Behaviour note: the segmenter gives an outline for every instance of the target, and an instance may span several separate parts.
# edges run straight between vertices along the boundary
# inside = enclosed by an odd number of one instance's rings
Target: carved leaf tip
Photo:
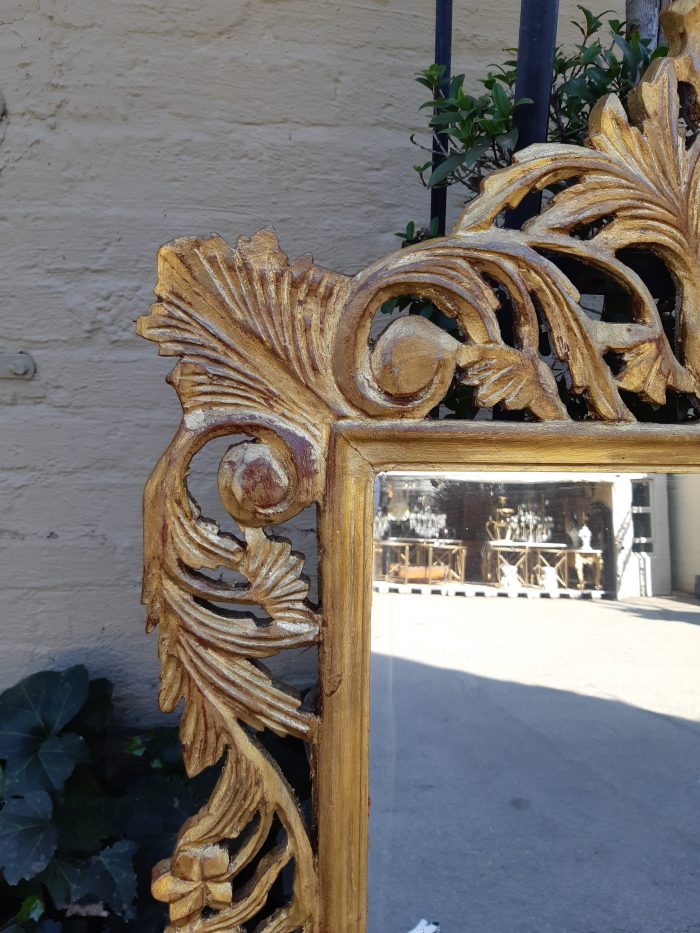
[[[669,42],[669,54],[674,57],[678,57],[688,54],[697,54],[698,44],[700,40],[700,0],[675,0],[661,15],[661,22],[665,35]]]
[[[558,390],[550,368],[534,354],[502,346],[466,346],[459,351],[458,364],[463,370],[460,377],[460,382],[477,387],[475,400],[478,405],[485,407],[501,404],[508,410],[529,410],[533,416],[541,420],[566,420],[569,416],[558,394]]]

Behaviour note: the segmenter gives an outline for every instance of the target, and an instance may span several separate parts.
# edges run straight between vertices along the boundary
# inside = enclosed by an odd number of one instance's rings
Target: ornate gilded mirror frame
[[[162,710],[173,711],[184,698],[180,736],[189,775],[222,762],[221,776],[210,801],[182,827],[172,858],[154,868],[153,896],[169,904],[172,931],[249,931],[283,870],[291,878],[287,905],[258,922],[258,933],[362,933],[366,914],[368,687],[373,481],[378,470],[641,468],[668,471],[700,468],[699,425],[648,425],[636,421],[625,398],[661,406],[669,388],[696,403],[700,395],[700,141],[696,138],[700,29],[699,0],[677,0],[664,19],[672,56],[654,62],[624,108],[614,95],[599,102],[592,113],[588,147],[542,143],[520,152],[512,166],[491,176],[449,235],[403,249],[351,277],[320,268],[307,257],[290,264],[271,230],[229,246],[218,237],[177,239],[158,252],[157,304],[138,324],[138,334],[159,344],[160,354],[180,357],[168,380],[178,393],[185,416],[145,488],[145,598],[149,631],[159,626]],[[218,467],[218,494],[240,531],[231,534],[202,516],[185,482],[193,456],[215,437],[244,434],[248,439],[229,448]],[[280,768],[255,737],[263,730],[303,740],[309,750],[315,814],[309,826]],[[607,275],[628,298],[628,321],[606,322],[589,318],[566,268],[568,260]],[[319,644],[319,701],[311,707],[271,676],[261,661],[281,651]],[[669,341],[650,290],[618,254],[628,246],[654,251],[672,275],[677,291],[675,336]],[[312,504],[319,508],[321,604],[312,606],[302,558],[273,529]],[[525,423],[423,421],[456,380],[474,388],[477,405],[525,412]],[[371,321],[383,301],[405,294],[425,296],[457,323],[459,340],[421,316],[401,316],[370,340]],[[503,229],[498,218],[532,190],[557,186],[545,209],[520,230]],[[585,401],[585,418],[573,421],[554,378],[553,365],[565,368],[568,393]],[[553,350],[548,360],[538,352],[543,327]],[[504,293],[514,339],[503,338]],[[234,610],[253,604],[265,618]],[[245,582],[225,582],[221,570]]]

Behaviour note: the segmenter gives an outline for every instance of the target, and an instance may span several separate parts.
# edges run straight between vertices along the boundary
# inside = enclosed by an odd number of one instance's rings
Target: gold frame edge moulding
[[[545,143],[520,151],[511,166],[490,176],[448,236],[406,247],[353,276],[339,275],[304,258],[290,262],[270,229],[230,246],[219,237],[177,239],[158,251],[157,304],[137,324],[138,333],[178,360],[168,379],[182,402],[183,421],[147,483],[144,499],[144,600],[148,631],[158,628],[161,709],[171,712],[184,700],[179,734],[189,776],[217,764],[222,769],[212,796],[181,828],[172,857],[154,867],[152,894],[169,905],[169,933],[254,930],[259,933],[363,933],[366,913],[369,620],[371,597],[371,539],[374,475],[385,470],[642,468],[669,471],[700,468],[699,426],[650,424],[634,419],[629,399],[661,406],[669,389],[696,402],[700,395],[700,139],[688,137],[683,107],[695,108],[700,86],[700,0],[677,0],[664,16],[671,55],[654,61],[624,107],[614,95],[599,101],[591,114],[587,147]],[[222,456],[217,475],[220,498],[239,529],[232,534],[202,515],[186,484],[191,460],[210,440],[245,435]],[[279,767],[257,738],[264,730],[307,743],[315,811],[310,826]],[[648,287],[618,255],[627,246],[654,251],[672,275],[678,295],[675,339],[670,343]],[[593,320],[581,307],[579,292],[562,269],[571,261],[605,275],[627,297],[628,321]],[[319,512],[320,604],[311,603],[303,558],[272,531],[312,504]],[[271,676],[263,660],[280,652],[319,645],[319,692],[312,705]],[[522,422],[425,420],[456,381],[472,387],[477,406],[524,412]],[[371,321],[382,303],[400,295],[422,295],[455,321],[458,338],[420,316],[398,317],[371,341]],[[540,214],[515,231],[499,226],[499,216],[533,190],[559,186]],[[554,375],[556,365],[566,369],[566,393],[585,401],[586,417],[573,421]],[[286,905],[265,910],[270,891],[283,872],[288,880]],[[498,293],[506,293],[513,339],[503,340]],[[541,328],[548,332],[552,353],[548,360],[538,352]],[[575,235],[581,225],[591,225],[588,239]]]

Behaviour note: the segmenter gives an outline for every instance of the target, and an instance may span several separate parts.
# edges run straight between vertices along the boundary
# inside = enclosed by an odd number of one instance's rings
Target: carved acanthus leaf
[[[332,344],[339,314],[350,287],[348,278],[313,265],[307,256],[291,264],[272,231],[263,231],[250,238],[240,238],[235,249],[219,237],[179,239],[159,250],[157,295],[159,300],[148,317],[140,319],[139,334],[160,344],[160,354],[181,357],[172,378],[186,413],[197,408],[227,407],[270,410],[287,388],[288,417],[296,417],[307,431],[318,423],[319,409],[344,407],[326,362],[328,346]]]
[[[458,378],[462,383],[477,387],[475,402],[478,406],[488,408],[500,403],[507,409],[528,409],[536,416],[544,420],[562,420],[568,417],[564,406],[558,397],[556,385],[550,368],[534,354],[500,346],[474,346],[466,345],[458,354],[458,364],[463,371]]]

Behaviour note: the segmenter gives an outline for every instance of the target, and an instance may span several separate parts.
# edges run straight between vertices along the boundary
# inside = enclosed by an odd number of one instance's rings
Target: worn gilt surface
[[[154,868],[153,894],[169,904],[172,931],[247,931],[284,867],[291,866],[293,878],[287,905],[257,925],[259,933],[325,932],[314,845],[291,788],[254,736],[263,729],[303,739],[313,753],[319,720],[290,689],[272,679],[262,662],[272,654],[318,643],[322,624],[302,574],[303,559],[266,530],[313,503],[323,504],[325,455],[332,425],[341,419],[422,419],[443,397],[455,378],[475,387],[477,404],[526,410],[536,420],[567,420],[550,364],[540,356],[537,308],[547,323],[555,356],[569,367],[571,391],[585,396],[590,418],[614,423],[634,420],[619,390],[662,404],[669,388],[697,397],[700,377],[700,139],[688,146],[679,119],[679,80],[684,101],[692,103],[698,84],[699,4],[677,0],[665,20],[673,57],[656,61],[633,97],[631,123],[615,96],[600,101],[591,117],[589,146],[536,145],[520,153],[512,166],[488,178],[481,196],[469,205],[450,236],[401,250],[350,278],[319,267],[306,257],[291,264],[270,230],[230,246],[219,237],[177,239],[158,253],[157,302],[137,331],[179,361],[169,378],[185,412],[179,430],[149,480],[145,495],[145,601],[150,629],[159,628],[162,709],[169,711],[185,700],[180,733],[189,774],[224,760],[220,780],[209,803],[183,826],[172,858]],[[244,434],[250,439],[229,448],[218,469],[218,492],[239,530],[229,534],[201,515],[185,482],[192,457],[214,437]],[[631,298],[631,320],[612,324],[593,321],[581,308],[579,291],[554,262],[559,257],[573,258],[612,277]],[[676,346],[668,343],[653,297],[639,277],[616,257],[620,248],[647,247],[662,257],[679,290]],[[459,341],[420,316],[397,319],[369,346],[370,325],[379,304],[402,293],[429,297],[460,326]],[[504,230],[497,218],[532,189],[569,182],[522,231]],[[510,295],[515,340],[506,344],[499,329],[495,283]],[[583,224],[596,224],[588,240],[571,235]],[[254,604],[266,621],[235,608]],[[613,373],[605,358],[610,352],[623,362]],[[241,583],[222,582],[221,570],[231,571]],[[283,830],[265,847],[274,821]]]

